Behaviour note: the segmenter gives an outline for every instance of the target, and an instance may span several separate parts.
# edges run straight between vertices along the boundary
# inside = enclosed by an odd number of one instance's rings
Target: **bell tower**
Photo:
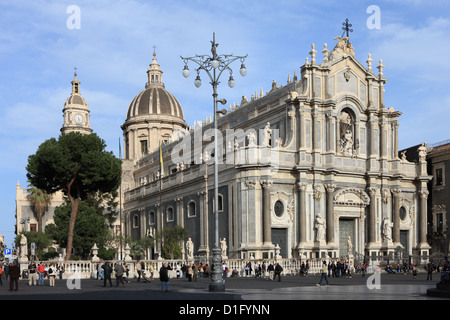
[[[89,106],[81,95],[80,92],[80,83],[77,78],[77,74],[75,70],[74,77],[71,83],[72,85],[72,90],[71,94],[66,101],[64,105],[63,111],[63,115],[64,121],[61,130],[62,133],[79,132],[83,134],[89,134],[93,131],[90,126],[89,117],[90,112],[89,110]]]

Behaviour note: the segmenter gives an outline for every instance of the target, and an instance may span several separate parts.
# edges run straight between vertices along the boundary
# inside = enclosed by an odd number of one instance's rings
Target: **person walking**
[[[328,280],[327,277],[327,265],[326,261],[323,261],[323,264],[321,270],[321,277],[319,283],[315,285],[320,286],[321,284],[323,279],[325,279],[327,287],[328,286],[329,286]]]
[[[15,291],[18,291],[18,281],[21,275],[20,274],[20,270],[19,266],[15,263],[10,266],[9,274],[10,278],[9,290],[10,292],[13,291],[14,283],[15,285]]]
[[[197,282],[199,271],[198,267],[194,262],[193,267],[193,281],[196,282]]]
[[[118,263],[117,263],[114,269],[115,273],[116,281],[116,287],[120,286],[119,285],[119,282],[123,284],[124,287],[124,284],[125,286],[123,277],[124,273],[124,269],[122,264]]]
[[[3,271],[3,267],[0,263],[0,286],[2,286],[2,281]]]
[[[123,266],[123,278],[126,283],[129,283],[130,281],[130,267],[129,269],[127,265],[124,261]]]
[[[55,285],[56,272],[56,268],[54,267],[53,263],[51,263],[48,269],[48,273],[49,283],[50,287],[54,287]]]
[[[160,276],[161,288],[161,293],[168,293],[169,291],[169,279],[168,270],[169,270],[167,262],[166,264],[165,262],[161,268],[160,268],[159,272]]]
[[[269,273],[269,278],[267,279],[272,280],[274,279],[274,267],[272,263],[269,263],[268,269],[267,269]]]
[[[102,262],[99,262],[97,265],[97,280],[102,280],[104,276],[104,271],[102,267],[103,266]]]
[[[427,280],[431,280],[432,282],[432,278],[433,266],[431,262],[430,261],[427,265]]]
[[[138,275],[137,282],[140,282],[141,277],[142,269],[141,261],[139,260],[136,265],[136,270]]]
[[[192,280],[193,272],[192,267],[191,265],[187,265],[187,277],[189,282],[193,281]]]
[[[102,267],[104,271],[104,287],[106,287],[106,283],[108,280],[111,288],[112,286],[111,275],[113,270],[112,269],[112,268],[107,261]]]
[[[280,283],[281,279],[281,274],[283,270],[283,269],[279,263],[276,263],[275,266],[275,277],[279,276],[278,277],[278,280]]]
[[[4,272],[5,280],[8,281],[9,277],[9,268],[10,270],[9,264],[6,263],[4,266]]]

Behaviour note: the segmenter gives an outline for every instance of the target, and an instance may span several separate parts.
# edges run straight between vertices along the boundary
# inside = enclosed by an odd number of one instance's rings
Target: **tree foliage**
[[[44,211],[51,200],[51,195],[50,195],[44,190],[34,187],[31,186],[28,190],[30,200],[34,207],[36,211],[38,218],[38,231],[42,233],[42,219]]]
[[[188,238],[188,230],[178,225],[172,228],[166,228],[161,231],[156,233],[155,238],[158,240],[162,241],[162,250],[163,258],[168,259],[181,258],[181,250],[180,243],[184,241]]]
[[[16,248],[20,248],[20,242],[22,233],[27,239],[27,250],[29,255],[31,255],[31,244],[34,243],[35,245],[35,256],[37,256],[46,249],[52,244],[52,240],[51,236],[45,233],[39,232],[28,232],[24,231],[15,237],[15,246]]]
[[[74,238],[74,228],[79,206],[82,199],[87,199],[89,194],[99,192],[104,193],[116,191],[120,183],[121,161],[110,152],[105,151],[106,143],[95,134],[86,135],[76,132],[60,135],[59,139],[52,138],[42,143],[35,154],[29,156],[27,167],[27,177],[32,185],[49,193],[53,193],[61,189],[69,199],[71,206],[71,211],[67,235],[67,261],[70,257]]]
[[[101,248],[105,246],[105,244],[109,237],[109,228],[104,217],[98,214],[96,208],[87,202],[82,201],[79,206],[77,218],[75,225],[73,237],[73,248],[78,252],[79,252],[82,258],[87,258],[89,255],[94,243]],[[55,223],[47,226],[45,230],[54,240],[62,246],[67,246],[67,235],[69,227],[71,208],[71,204],[66,204],[55,208],[54,219]]]

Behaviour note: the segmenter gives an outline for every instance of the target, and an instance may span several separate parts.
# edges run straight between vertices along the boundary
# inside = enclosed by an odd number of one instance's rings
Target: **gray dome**
[[[142,91],[134,98],[129,106],[127,114],[127,119],[139,116],[172,116],[184,120],[183,111],[180,104],[176,98],[161,86],[151,86]]]

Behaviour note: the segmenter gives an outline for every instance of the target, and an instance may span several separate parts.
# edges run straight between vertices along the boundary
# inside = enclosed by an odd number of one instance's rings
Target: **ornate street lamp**
[[[182,74],[185,78],[189,78],[190,72],[187,62],[192,61],[198,65],[196,78],[194,84],[197,88],[201,86],[200,71],[202,70],[206,72],[210,79],[213,87],[214,111],[214,195],[215,199],[214,203],[215,231],[215,238],[213,251],[213,260],[211,278],[211,282],[209,286],[209,291],[225,291],[225,285],[222,276],[222,260],[219,239],[219,227],[218,204],[218,165],[217,122],[217,113],[224,114],[223,110],[217,111],[217,103],[221,102],[222,104],[226,103],[226,99],[220,100],[217,99],[217,87],[219,83],[219,78],[226,69],[229,73],[229,77],[228,84],[230,88],[234,88],[234,80],[232,76],[232,70],[228,65],[237,60],[241,61],[240,75],[245,76],[247,72],[244,62],[247,56],[222,55],[218,55],[216,51],[218,44],[215,43],[215,33],[213,33],[213,39],[211,49],[212,55],[197,55],[194,57],[181,57],[185,64]]]

